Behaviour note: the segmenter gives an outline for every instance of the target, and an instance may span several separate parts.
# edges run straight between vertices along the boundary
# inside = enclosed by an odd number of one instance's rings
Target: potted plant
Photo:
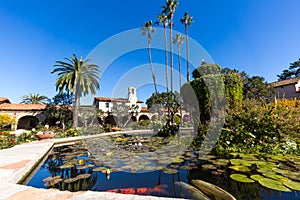
[[[47,129],[44,131],[38,131],[35,135],[39,140],[43,139],[47,139],[52,138],[57,134],[52,131],[47,130],[50,129],[49,128],[49,125],[45,125],[45,129]],[[32,131],[36,131],[34,130],[36,129],[32,130]]]

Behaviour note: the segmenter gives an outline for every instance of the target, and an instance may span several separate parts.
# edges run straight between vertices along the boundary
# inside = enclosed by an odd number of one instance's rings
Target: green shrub
[[[266,104],[265,102],[254,100],[245,100],[241,108],[239,109],[229,109],[226,119],[225,125],[219,139],[215,150],[219,153],[229,151],[252,152],[285,153],[294,153],[300,150],[297,145],[298,135],[300,131],[300,122],[299,124],[300,108],[291,106],[287,107],[285,103],[272,103]]]

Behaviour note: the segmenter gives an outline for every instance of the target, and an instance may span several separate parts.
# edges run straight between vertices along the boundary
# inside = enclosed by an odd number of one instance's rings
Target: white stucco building
[[[136,88],[134,87],[129,87],[128,90],[128,98],[119,98],[101,97],[94,97],[94,104],[98,109],[103,111],[106,112],[111,112],[114,104],[122,104],[124,103],[129,106],[136,105],[138,106],[138,110],[136,111],[140,112],[142,108],[142,105],[143,101],[137,99],[136,90]]]

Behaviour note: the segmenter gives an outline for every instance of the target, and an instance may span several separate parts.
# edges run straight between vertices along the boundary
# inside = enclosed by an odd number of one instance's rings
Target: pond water
[[[26,184],[38,188],[57,188],[61,190],[78,191],[86,190],[115,192],[128,194],[151,195],[165,197],[180,197],[190,199],[203,199],[203,195],[209,199],[217,199],[221,196],[227,195],[230,200],[230,193],[237,199],[279,199],[300,199],[300,181],[300,158],[290,155],[276,155],[232,154],[230,159],[221,159],[204,151],[199,152],[188,148],[192,137],[187,132],[179,137],[165,138],[141,135],[125,135],[107,136],[85,140],[68,145],[53,148],[44,162]],[[214,185],[227,191],[214,190]],[[198,182],[194,180],[203,180]]]

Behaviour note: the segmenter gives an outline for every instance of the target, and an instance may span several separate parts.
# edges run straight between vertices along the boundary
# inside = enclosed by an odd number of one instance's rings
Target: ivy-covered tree
[[[278,81],[286,80],[292,78],[299,77],[300,75],[300,59],[297,59],[299,60],[292,63],[290,63],[290,65],[288,69],[283,70],[283,72],[279,75],[277,75],[278,79]]]

